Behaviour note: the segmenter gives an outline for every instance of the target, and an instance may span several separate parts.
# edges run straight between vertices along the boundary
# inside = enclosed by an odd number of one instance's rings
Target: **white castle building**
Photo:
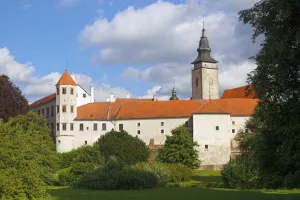
[[[191,128],[193,138],[199,145],[199,158],[202,162],[202,167],[209,166],[221,166],[229,161],[232,151],[231,144],[232,140],[240,129],[244,128],[246,120],[250,118],[258,101],[253,95],[249,97],[245,98],[245,87],[237,88],[224,91],[222,98],[219,100],[219,86],[217,62],[210,55],[211,51],[208,40],[203,29],[198,51],[198,58],[192,63],[194,67],[192,71],[192,95],[191,100],[178,100],[175,88],[172,91],[172,97],[167,101],[160,101],[155,98],[151,99],[125,98],[115,98],[112,96],[105,102],[94,102],[94,91],[92,86],[89,93],[83,89],[66,70],[56,84],[56,92],[33,103],[31,106],[32,111],[47,118],[50,131],[56,144],[57,152],[66,152],[84,145],[92,144],[100,138],[100,136],[113,129],[117,131],[125,130],[130,134],[138,137],[147,144],[163,145],[166,139],[166,135],[171,135],[171,130],[180,125],[184,124]]]

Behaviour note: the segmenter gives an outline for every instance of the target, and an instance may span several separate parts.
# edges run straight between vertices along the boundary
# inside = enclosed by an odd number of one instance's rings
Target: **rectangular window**
[[[205,145],[205,151],[208,151],[208,145]]]
[[[74,89],[72,87],[70,90],[70,94],[73,95],[74,93]]]
[[[44,114],[44,109],[42,109],[42,114],[44,117],[45,112]]]
[[[161,129],[161,134],[164,134],[164,129]]]
[[[97,131],[97,123],[94,123],[93,126],[93,130],[96,131]]]
[[[49,116],[49,106],[46,110],[46,115],[48,119]]]
[[[59,123],[57,123],[57,131],[59,131],[60,127],[59,128]]]
[[[74,113],[74,106],[72,105],[71,104],[70,109],[71,113]]]
[[[59,88],[57,88],[57,95],[59,95]]]
[[[216,126],[216,130],[219,130],[219,126]]]
[[[164,126],[164,122],[161,122],[161,126]]]
[[[58,141],[59,145],[61,142],[59,139]]]
[[[70,125],[70,130],[73,131],[74,129],[74,124],[72,122]]]
[[[106,123],[102,123],[102,130],[104,130],[105,132],[106,128]]]
[[[51,117],[55,116],[54,115],[54,106],[51,106]]]
[[[85,141],[85,145],[87,145],[87,141]]]
[[[83,98],[86,98],[86,94],[83,94]]]
[[[82,124],[80,124],[80,131],[83,131],[84,129],[84,125]]]
[[[57,113],[61,112],[59,110],[59,105],[57,105]]]
[[[138,129],[137,134],[140,135],[140,130],[139,131]]]
[[[40,110],[38,110],[38,115],[40,115]]]
[[[67,112],[67,106],[65,105],[63,105],[62,110],[63,113]]]
[[[235,125],[235,121],[232,121],[232,125]]]
[[[51,132],[53,135],[54,131],[54,125],[55,124],[51,123]]]
[[[140,123],[137,123],[137,126],[140,127]]]
[[[68,124],[64,123],[62,125],[62,130],[66,131],[67,129],[67,125]]]
[[[232,133],[235,133],[235,129],[232,129]]]
[[[123,124],[119,124],[119,131],[123,131]]]
[[[62,94],[67,94],[67,89],[66,88],[62,88]]]

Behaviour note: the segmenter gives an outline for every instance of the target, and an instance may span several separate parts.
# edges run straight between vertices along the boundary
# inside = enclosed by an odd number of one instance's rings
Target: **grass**
[[[270,190],[238,190],[220,189],[204,188],[213,185],[221,186],[222,182],[219,171],[196,171],[190,181],[179,184],[178,187],[168,187],[144,190],[129,190],[107,191],[87,190],[68,188],[55,188],[49,189],[49,193],[53,196],[51,200],[86,200],[84,199],[92,200],[96,199],[115,200],[164,200],[168,199],[177,200],[183,200],[181,199],[192,200],[206,199],[221,200],[227,199],[234,200],[300,200],[300,190],[276,190],[278,191]]]

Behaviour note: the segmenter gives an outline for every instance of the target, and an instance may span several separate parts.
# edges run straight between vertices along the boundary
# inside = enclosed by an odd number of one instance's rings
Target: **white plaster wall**
[[[90,94],[87,93],[81,86],[77,85],[77,107],[87,104],[91,102],[91,98]],[[83,97],[83,94],[86,94],[86,98]]]
[[[62,136],[57,136],[56,139],[56,151],[60,153],[71,151],[74,147],[74,140],[75,140],[74,136],[66,135],[60,135]]]
[[[232,135],[235,136],[239,131],[244,129],[246,121],[250,119],[250,117],[244,116],[240,117],[231,117],[231,129],[235,129],[235,134]]]
[[[197,142],[200,145],[198,149],[199,151],[199,159],[202,161],[201,165],[220,165],[225,164],[229,161],[231,152],[230,147],[230,140],[232,136],[230,129],[230,114],[193,114],[193,140]],[[219,130],[216,130],[216,126],[219,126]],[[208,149],[205,149],[205,145],[208,145]]]
[[[46,118],[47,122],[50,132],[50,133],[54,138],[56,135],[56,104],[55,100],[45,103],[40,105],[30,110],[33,112],[36,112],[38,115],[38,110],[40,110],[40,115],[42,115],[42,109],[44,109],[44,117]],[[52,117],[51,115],[51,107],[54,106],[54,112]],[[49,117],[47,117],[47,108],[49,108]],[[52,125],[53,123],[53,131],[52,128],[51,123]]]
[[[190,118],[157,118],[155,119],[140,119],[124,120],[120,120],[116,121],[115,126],[115,130],[119,131],[119,124],[123,124],[123,129],[133,136],[137,136],[147,144],[145,145],[149,145],[150,140],[153,138],[154,140],[154,144],[157,145],[164,144],[166,139],[166,135],[171,135],[171,130],[179,126],[184,124]],[[164,126],[161,126],[161,122],[164,122]],[[162,128],[164,131],[163,135],[161,132]],[[140,134],[138,136],[138,130],[140,130]],[[138,127],[138,123],[140,123],[140,127]]]

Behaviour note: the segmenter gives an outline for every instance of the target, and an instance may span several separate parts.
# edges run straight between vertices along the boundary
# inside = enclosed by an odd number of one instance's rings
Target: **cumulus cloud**
[[[29,98],[30,102],[34,101],[40,98],[55,92],[55,85],[61,76],[62,74],[57,72],[53,72],[49,74],[42,76],[38,76],[34,74],[35,68],[30,62],[24,64],[17,62],[11,53],[8,48],[0,48],[0,75],[4,74],[8,76],[12,82],[22,87],[23,92],[27,98]],[[82,74],[71,74],[75,76],[75,81],[88,91],[90,86],[95,86],[95,98],[100,101],[100,100],[104,100],[108,97],[110,93],[114,93],[116,97],[125,97],[128,92],[125,88],[119,87],[112,87],[111,85],[101,82],[107,80],[107,75],[104,75],[100,83],[96,79],[95,81],[89,76]]]
[[[92,23],[85,26],[80,35],[80,44],[85,47],[94,46],[99,47],[98,61],[109,65],[120,64],[131,65],[120,75],[124,78],[150,82],[161,88],[156,92],[160,95],[169,95],[175,78],[178,93],[184,98],[189,98],[191,94],[191,62],[198,56],[196,51],[201,34],[203,21],[205,21],[205,26],[212,50],[212,57],[219,61],[218,66],[220,70],[220,88],[221,90],[246,84],[247,73],[256,67],[248,58],[254,55],[259,48],[260,39],[255,45],[251,41],[252,28],[239,22],[237,12],[250,7],[259,0],[205,0],[201,1],[191,0],[185,3],[177,4],[165,1],[158,1],[141,8],[137,8],[132,6],[118,13],[110,20],[101,16]],[[140,70],[137,66],[142,65],[151,66],[144,70]]]

